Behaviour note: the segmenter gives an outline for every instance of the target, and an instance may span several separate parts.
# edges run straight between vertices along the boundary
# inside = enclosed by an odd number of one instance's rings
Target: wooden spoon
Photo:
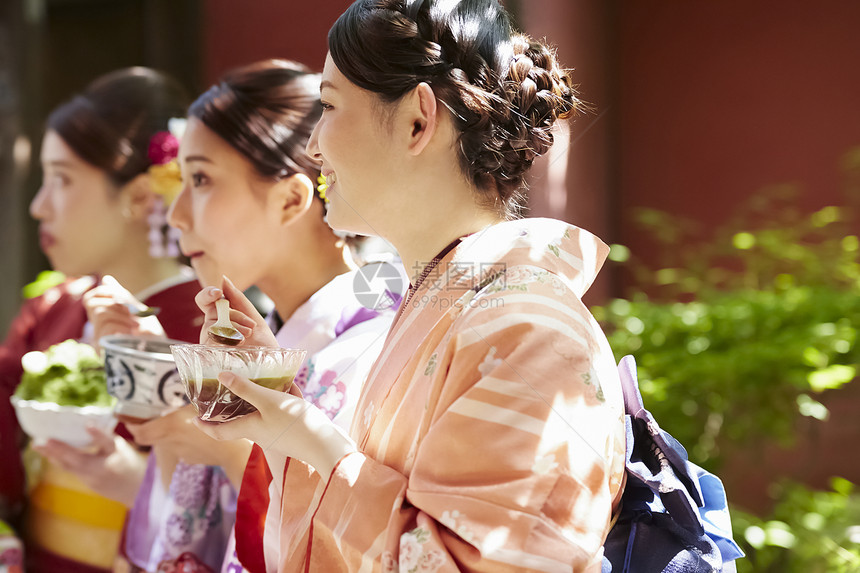
[[[235,328],[229,318],[230,310],[229,302],[226,298],[222,298],[216,301],[217,320],[208,330],[208,336],[215,341],[224,345],[235,346],[244,340],[244,336]]]

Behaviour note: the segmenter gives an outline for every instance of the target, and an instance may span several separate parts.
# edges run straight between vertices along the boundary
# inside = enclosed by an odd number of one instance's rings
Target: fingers
[[[140,307],[145,307],[145,305],[126,289],[113,277],[109,275],[105,275],[98,286],[85,293],[84,298],[85,304],[97,304],[105,301],[113,303],[125,304],[129,304]]]
[[[227,278],[224,286],[230,290],[231,297],[229,298],[231,305],[230,320],[245,338],[250,338],[256,328],[268,329],[265,322],[250,302]],[[221,298],[225,291],[216,287],[205,287],[195,297],[195,302],[204,314],[204,322],[201,332],[201,343],[205,345],[208,341],[207,329],[217,320],[217,314],[215,302]]]
[[[127,308],[121,305],[113,304],[109,306],[102,306],[93,308],[89,311],[88,316],[89,321],[93,324],[95,338],[110,334],[124,334],[133,333],[137,331],[139,325],[135,318],[133,318]]]
[[[202,311],[207,314],[207,319],[211,312],[214,321],[215,315],[215,302],[221,298],[222,292],[219,288],[210,286],[201,289],[195,297],[195,302]]]
[[[253,327],[257,325],[265,325],[265,320],[242,291],[237,288],[227,276],[222,276],[222,286],[224,296],[230,301],[231,311],[231,320],[245,326]],[[247,318],[248,321],[242,320]]]
[[[149,316],[147,317],[137,318],[137,324],[138,334],[154,338],[166,338],[166,334],[163,327],[157,317],[153,316]]]
[[[261,423],[261,415],[259,411],[229,422],[209,422],[194,418],[193,423],[199,430],[211,438],[220,441],[247,439],[255,442],[256,427]]]
[[[126,423],[126,427],[129,432],[134,438],[135,442],[140,445],[147,446],[157,445],[169,436],[173,427],[169,420],[165,421],[164,418],[157,418],[140,424],[134,424]]]
[[[148,446],[162,445],[168,442],[180,442],[187,438],[186,434],[189,430],[188,426],[195,415],[194,407],[189,404],[162,416],[147,421],[139,424],[132,424],[126,423],[126,427],[138,444]]]
[[[94,426],[87,426],[85,429],[92,439],[92,442],[87,449],[89,451],[94,451],[95,454],[103,456],[111,455],[116,448],[115,435],[112,433],[108,434],[99,428]]]
[[[255,383],[248,379],[230,372],[221,372],[218,376],[218,381],[232,392],[252,405],[259,410],[263,409],[273,400],[281,399],[284,393],[271,390]]]
[[[49,439],[43,446],[34,446],[34,450],[48,458],[65,470],[77,474],[88,473],[94,462],[103,464],[109,454],[98,451],[92,453],[86,450],[83,450],[57,440]]]

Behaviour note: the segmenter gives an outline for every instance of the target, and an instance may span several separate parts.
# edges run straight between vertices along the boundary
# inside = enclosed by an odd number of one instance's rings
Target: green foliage
[[[797,484],[783,483],[776,488],[779,501],[770,517],[763,519],[733,509],[733,525],[735,536],[747,556],[737,562],[739,573],[850,573],[860,571],[860,497],[853,490],[853,484],[841,478],[833,478],[831,491],[814,491]]]
[[[695,224],[650,209],[642,212],[639,219],[662,246],[663,265],[653,270],[631,255],[626,263],[637,279],[638,287],[630,296],[594,309],[596,318],[604,324],[617,357],[632,353],[637,359],[641,389],[646,403],[662,426],[690,449],[693,460],[713,470],[718,469],[724,444],[761,439],[775,439],[787,446],[798,414],[825,420],[827,411],[815,394],[840,387],[855,378],[860,358],[858,331],[860,316],[860,240],[850,232],[855,223],[850,208],[827,207],[807,216],[794,207],[794,193],[789,187],[777,187],[751,199],[736,217],[710,237],[701,238]]]
[[[816,399],[818,393],[836,390],[856,377],[860,360],[860,242],[856,214],[860,212],[860,147],[843,156],[843,168],[847,178],[846,207],[829,206],[807,215],[796,206],[796,189],[778,185],[750,199],[730,222],[706,237],[696,223],[653,210],[641,210],[639,220],[658,247],[658,265],[647,264],[621,245],[613,245],[609,260],[622,265],[634,276],[636,287],[628,296],[592,310],[607,332],[617,358],[630,353],[636,357],[643,399],[661,425],[689,448],[692,460],[716,472],[728,448],[752,441],[773,440],[790,445],[798,415],[827,419],[828,409]],[[860,572],[860,497],[846,479],[834,478],[831,491],[815,491],[793,483],[772,485],[777,503],[771,516],[760,518],[732,507],[733,532],[748,557],[737,562],[738,572],[837,573]]]
[[[22,289],[23,296],[27,299],[34,298],[42,294],[49,289],[63,283],[66,278],[64,274],[58,271],[47,270],[39,273],[34,281],[25,285]]]

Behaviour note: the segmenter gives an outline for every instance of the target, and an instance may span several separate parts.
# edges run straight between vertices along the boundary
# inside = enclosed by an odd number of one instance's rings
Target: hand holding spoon
[[[229,318],[230,310],[229,302],[226,298],[222,298],[216,301],[217,321],[209,327],[208,334],[210,338],[219,343],[226,345],[235,346],[244,340],[244,336],[235,328]]]

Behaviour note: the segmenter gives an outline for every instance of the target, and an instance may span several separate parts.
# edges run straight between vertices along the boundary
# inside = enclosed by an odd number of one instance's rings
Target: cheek
[[[97,237],[120,225],[124,224],[125,220],[118,208],[111,208],[107,202],[93,197],[93,193],[81,192],[57,193],[54,205],[56,219],[60,222],[65,232],[83,237]]]
[[[203,247],[213,264],[224,267],[224,272],[228,272],[228,267],[240,266],[254,258],[253,253],[260,248],[258,237],[264,227],[261,219],[262,215],[257,213],[247,201],[214,201],[207,202],[194,211],[194,233],[201,239]]]

